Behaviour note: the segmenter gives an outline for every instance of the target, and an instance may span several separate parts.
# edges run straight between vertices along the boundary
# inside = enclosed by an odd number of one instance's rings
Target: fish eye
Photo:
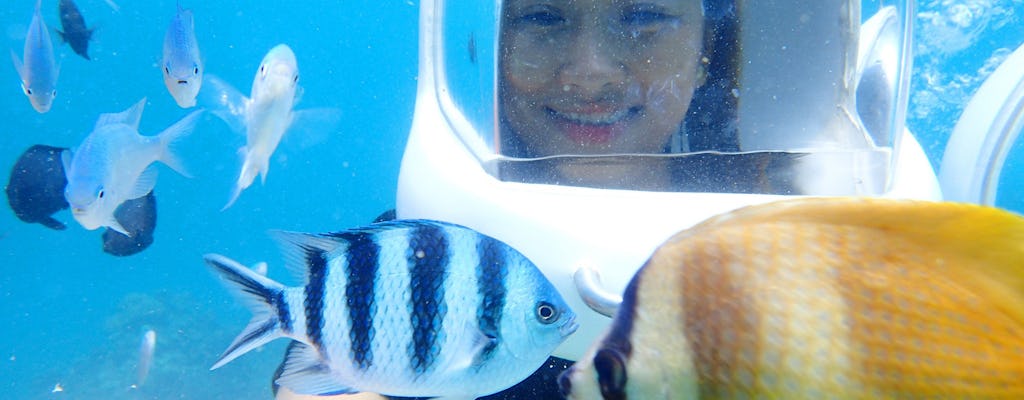
[[[164,67],[164,71],[166,74],[170,74],[169,67],[167,66]]]
[[[194,75],[198,75],[199,73],[199,69],[198,65],[194,65]]]
[[[56,89],[51,91],[51,96],[54,97],[56,97],[57,93]]]
[[[32,89],[26,87],[25,89],[24,87],[24,91],[26,95],[32,95]]]
[[[559,314],[558,310],[551,304],[547,302],[539,302],[536,308],[536,315],[539,320],[544,324],[550,324],[558,320]]]
[[[105,194],[104,190],[100,189],[97,195],[97,197],[101,199],[103,198]]]
[[[259,73],[260,75],[265,77],[266,75],[266,71],[265,65],[261,64],[259,69]]]
[[[296,74],[293,78],[293,83],[297,83],[299,79],[299,76]]]

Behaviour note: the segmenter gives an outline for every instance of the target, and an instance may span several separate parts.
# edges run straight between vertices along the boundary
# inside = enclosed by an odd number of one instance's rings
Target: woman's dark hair
[[[689,151],[700,151],[711,150],[727,152],[739,150],[737,126],[737,97],[733,92],[738,88],[739,34],[739,20],[735,0],[703,0],[705,21],[702,63],[706,73],[705,83],[695,91],[682,127],[689,141]]]

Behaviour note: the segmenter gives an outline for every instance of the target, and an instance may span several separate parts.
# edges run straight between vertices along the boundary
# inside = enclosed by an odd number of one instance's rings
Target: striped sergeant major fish
[[[578,326],[573,312],[554,287],[531,261],[505,243],[461,226],[430,220],[404,220],[383,222],[336,233],[320,234],[276,232],[290,268],[304,276],[303,286],[287,287],[221,255],[205,255],[206,262],[251,309],[255,317],[210,369],[216,369],[247,352],[279,337],[294,339],[276,383],[297,394],[330,395],[370,392],[390,396],[470,399],[501,391],[527,378]]]
[[[658,248],[627,286],[608,331],[558,380],[561,391],[571,399],[935,399],[1024,399],[1024,243],[1024,217],[995,208],[956,203],[839,197],[797,199],[752,206],[715,217],[673,236]]]

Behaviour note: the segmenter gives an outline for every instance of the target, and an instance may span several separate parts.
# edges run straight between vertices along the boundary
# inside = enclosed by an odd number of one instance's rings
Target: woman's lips
[[[567,137],[571,140],[581,145],[590,144],[605,144],[610,142],[613,138],[617,129],[615,129],[620,122],[638,110],[634,108],[617,108],[606,111],[599,109],[585,112],[579,111],[561,111],[548,108],[548,112],[559,120]]]

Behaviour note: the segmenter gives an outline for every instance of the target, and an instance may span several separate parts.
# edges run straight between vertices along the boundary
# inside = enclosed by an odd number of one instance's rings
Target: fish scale
[[[494,240],[485,239],[480,241],[477,250],[480,257],[480,266],[477,270],[477,281],[482,283],[478,285],[478,295],[481,300],[478,310],[477,321],[483,333],[489,337],[498,337],[500,330],[501,313],[507,294],[505,286],[508,271],[501,254],[500,243]],[[497,346],[493,343],[489,343],[482,349],[479,362],[487,361],[493,354]]]
[[[304,276],[303,286],[286,288],[221,255],[208,255],[205,260],[254,311],[254,318],[212,368],[216,368],[262,344],[282,336],[299,341],[290,347],[277,382],[296,393],[324,395],[367,391],[395,396],[473,398],[500,391],[522,380],[543,363],[550,354],[577,326],[574,313],[538,269],[517,251],[496,240],[461,226],[434,221],[415,220],[388,222],[331,234],[279,233],[290,267]]]
[[[558,382],[573,399],[705,398],[726,399],[773,398],[825,398],[848,399],[901,398],[1024,398],[1024,224],[1024,218],[998,209],[964,204],[848,198],[806,198],[753,206],[716,217],[675,235],[659,247],[629,283],[610,329]]]
[[[443,340],[443,331],[440,326],[447,312],[446,302],[443,301],[445,293],[443,285],[446,278],[447,252],[448,245],[446,237],[439,230],[420,227],[413,230],[406,257],[409,265],[411,300],[409,304],[411,313],[412,345],[410,349],[413,369],[416,373],[424,373],[431,367],[440,349],[436,346],[437,342]]]

